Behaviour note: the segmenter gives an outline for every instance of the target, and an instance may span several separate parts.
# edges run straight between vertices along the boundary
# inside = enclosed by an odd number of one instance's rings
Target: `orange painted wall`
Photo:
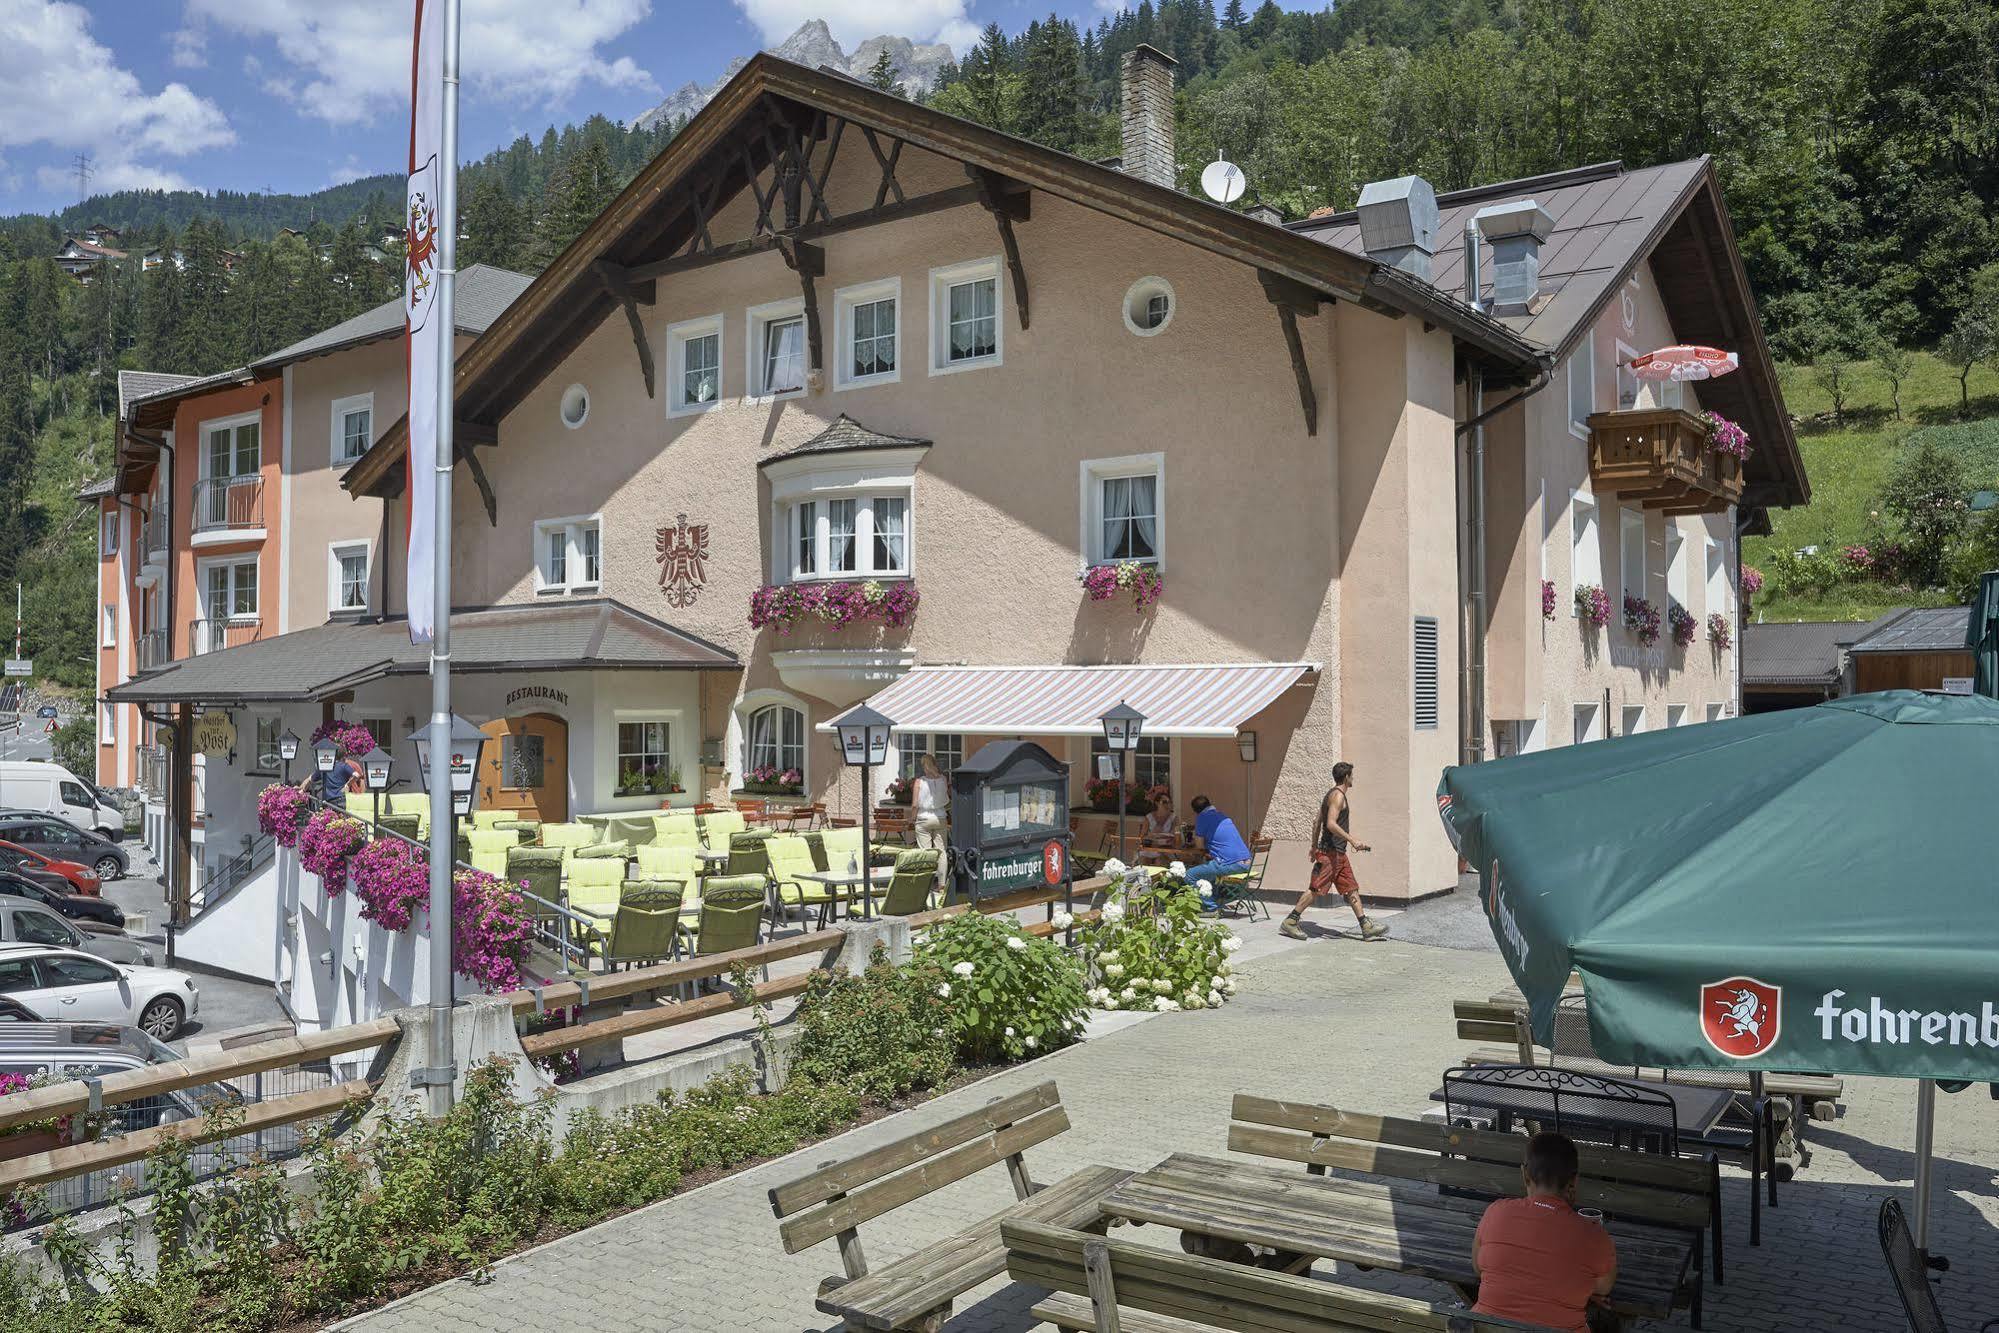
[[[258,558],[258,625],[229,628],[227,644],[233,646],[276,634],[281,540],[282,384],[275,379],[244,386],[234,386],[184,400],[177,407],[174,428],[173,526],[174,592],[172,634],[176,659],[191,654],[190,624],[200,613],[198,567],[217,557]],[[201,424],[254,412],[260,412],[260,470],[263,480],[263,538],[193,546],[194,490],[206,446]]]

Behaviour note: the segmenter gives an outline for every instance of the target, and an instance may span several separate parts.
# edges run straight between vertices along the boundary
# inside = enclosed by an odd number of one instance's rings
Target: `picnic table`
[[[1175,1227],[1182,1231],[1184,1249],[1254,1246],[1276,1251],[1269,1264],[1299,1272],[1320,1258],[1428,1277],[1452,1285],[1469,1301],[1479,1281],[1471,1259],[1472,1241],[1487,1202],[1411,1183],[1306,1175],[1279,1168],[1191,1154],[1176,1154],[1111,1190],[1098,1205],[1104,1219]],[[1652,1318],[1669,1317],[1692,1262],[1699,1237],[1662,1227],[1612,1220],[1605,1224],[1617,1247],[1618,1277],[1608,1302],[1621,1315]]]
[[[1506,1130],[1512,1117],[1539,1118],[1549,1115],[1550,1105],[1544,1082],[1545,1070],[1484,1066],[1480,1071],[1481,1081],[1476,1084],[1459,1083],[1449,1090],[1440,1086],[1429,1097],[1434,1102],[1460,1103],[1494,1111],[1495,1128]],[[1733,1104],[1734,1094],[1727,1090],[1618,1075],[1618,1082],[1638,1084],[1673,1101],[1678,1129],[1698,1137],[1711,1133]],[[1563,1119],[1586,1119],[1588,1123],[1638,1138],[1661,1129],[1657,1119],[1619,1116],[1616,1102],[1592,1100],[1585,1115],[1565,1107]]]
[[[798,874],[797,878],[802,881],[810,881],[835,890],[860,888],[864,918],[873,918],[872,896],[875,885],[886,886],[895,874],[893,867],[875,867],[867,870],[847,871],[818,871]]]

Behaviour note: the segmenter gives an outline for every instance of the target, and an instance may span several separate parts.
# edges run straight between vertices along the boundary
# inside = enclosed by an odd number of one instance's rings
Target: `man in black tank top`
[[[1348,793],[1352,788],[1353,764],[1343,761],[1333,766],[1334,785],[1323,799],[1314,828],[1311,855],[1313,868],[1309,885],[1279,928],[1282,935],[1297,940],[1307,939],[1300,923],[1301,914],[1327,893],[1336,891],[1345,899],[1357,919],[1362,939],[1375,940],[1386,936],[1389,929],[1368,917],[1363,908],[1360,888],[1348,852],[1370,850],[1369,845],[1353,836],[1350,826],[1351,807]]]

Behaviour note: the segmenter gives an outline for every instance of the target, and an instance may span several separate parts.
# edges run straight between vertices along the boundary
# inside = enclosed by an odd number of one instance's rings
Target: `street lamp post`
[[[319,794],[324,801],[327,788],[325,776],[331,774],[341,757],[339,745],[329,736],[314,744],[313,748],[316,770],[322,777]]]
[[[379,828],[381,813],[381,797],[390,785],[392,762],[391,756],[378,745],[361,759],[366,788],[374,795],[374,823]]]
[[[465,719],[454,714],[451,719],[448,775],[451,797],[451,840],[455,847],[456,820],[469,815],[476,776],[486,736],[480,729]],[[431,780],[429,728],[412,732],[411,740],[416,749],[420,776],[426,791],[430,789]],[[436,938],[436,927],[433,923],[433,942]]]
[[[284,768],[284,781],[286,786],[291,786],[291,764],[298,756],[302,743],[301,739],[295,732],[288,729],[278,742],[280,755]]]
[[[1101,720],[1108,749],[1119,758],[1118,794],[1118,859],[1122,860],[1125,853],[1126,808],[1128,804],[1127,791],[1129,785],[1129,757],[1141,738],[1144,719],[1142,714],[1122,701],[1102,715]]]
[[[862,888],[867,918],[872,916],[872,871],[869,835],[870,795],[870,770],[885,762],[890,743],[893,723],[886,717],[863,704],[844,715],[836,724],[844,764],[861,769]]]
[[[1240,731],[1237,736],[1239,753],[1245,772],[1245,801],[1240,817],[1246,821],[1251,819],[1252,777],[1252,766],[1257,758],[1257,733],[1253,731]]]

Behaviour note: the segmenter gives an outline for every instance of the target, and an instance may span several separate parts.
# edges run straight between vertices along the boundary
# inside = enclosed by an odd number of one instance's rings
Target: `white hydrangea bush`
[[[1201,916],[1201,890],[1175,871],[1128,867],[1114,858],[1103,867],[1111,881],[1099,920],[1080,930],[1079,941],[1091,984],[1085,995],[1093,1007],[1104,1010],[1173,1012],[1218,1007],[1235,994],[1239,986],[1229,957],[1242,943],[1223,923]]]

